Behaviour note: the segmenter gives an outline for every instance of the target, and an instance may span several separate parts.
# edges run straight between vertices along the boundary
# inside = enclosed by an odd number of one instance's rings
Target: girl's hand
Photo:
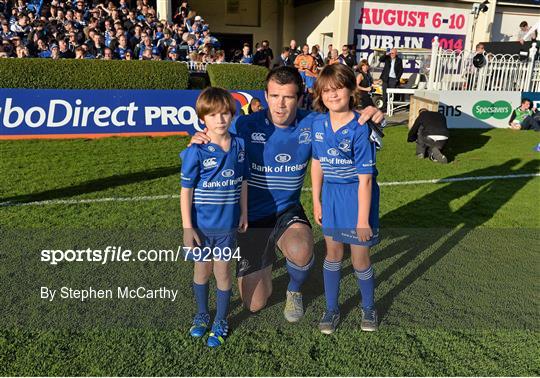
[[[183,238],[184,246],[186,247],[193,248],[201,245],[201,242],[200,237],[197,233],[195,229],[191,228],[184,228],[183,231]]]
[[[369,223],[358,223],[357,226],[357,236],[358,240],[362,242],[366,242],[370,240],[373,235],[373,233]]]
[[[314,218],[316,222],[318,225],[322,226],[322,209],[321,202],[319,201],[315,201],[313,205],[313,210]]]
[[[246,232],[246,231],[248,227],[248,219],[247,214],[243,214],[240,216],[238,232],[242,233]]]

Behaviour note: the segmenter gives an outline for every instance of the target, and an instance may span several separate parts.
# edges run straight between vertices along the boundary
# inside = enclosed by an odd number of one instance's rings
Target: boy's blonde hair
[[[203,121],[206,115],[219,112],[230,112],[233,117],[236,113],[236,104],[234,99],[228,91],[224,89],[216,87],[208,87],[201,92],[197,99],[195,108],[197,116]]]

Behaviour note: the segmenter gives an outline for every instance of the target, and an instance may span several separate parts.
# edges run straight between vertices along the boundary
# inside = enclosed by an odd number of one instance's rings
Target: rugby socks
[[[287,271],[288,271],[290,279],[287,290],[293,292],[300,292],[302,284],[303,284],[309,275],[309,271],[312,266],[314,262],[314,255],[311,259],[307,265],[301,267],[295,264],[287,259],[286,262]]]
[[[198,309],[198,313],[209,313],[208,306],[209,286],[208,282],[205,284],[198,284],[194,282],[193,285],[193,290]]]
[[[223,291],[224,290],[217,289],[216,302],[217,300],[217,310],[216,314],[215,321],[226,320],[229,310],[230,299],[232,294],[232,289],[227,290]]]
[[[325,259],[323,265],[323,274],[325,295],[327,306],[327,310],[337,312],[339,311],[339,305],[338,307],[341,274],[341,269],[342,261],[332,262]]]
[[[365,309],[374,307],[374,294],[375,282],[374,271],[371,265],[364,271],[355,270],[361,295],[362,307]]]

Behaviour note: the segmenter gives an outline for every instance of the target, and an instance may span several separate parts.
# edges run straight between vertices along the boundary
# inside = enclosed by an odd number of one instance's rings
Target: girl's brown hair
[[[323,90],[327,88],[337,89],[346,88],[353,92],[352,93],[349,105],[350,110],[356,108],[360,102],[360,95],[357,87],[355,74],[354,74],[353,70],[346,65],[342,64],[334,64],[325,66],[319,75],[316,81],[314,91],[314,107],[316,111],[323,112],[327,112],[328,108],[323,104],[322,95]]]
[[[230,112],[233,117],[236,112],[236,102],[230,93],[224,89],[216,87],[208,87],[202,91],[197,99],[195,108],[197,116],[203,121],[206,115],[218,112]]]

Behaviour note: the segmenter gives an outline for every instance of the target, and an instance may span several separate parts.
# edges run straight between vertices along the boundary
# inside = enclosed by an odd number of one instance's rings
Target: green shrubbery
[[[265,86],[265,80],[268,70],[264,67],[252,65],[236,64],[214,64],[207,66],[207,69],[211,85],[233,90],[262,90]]]

